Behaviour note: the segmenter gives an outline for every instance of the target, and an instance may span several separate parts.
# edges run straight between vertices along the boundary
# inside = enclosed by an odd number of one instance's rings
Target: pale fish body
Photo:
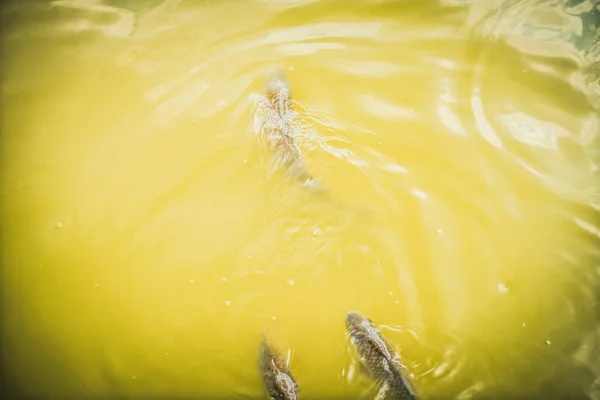
[[[291,178],[316,190],[321,191],[315,184],[302,159],[301,151],[298,142],[303,128],[299,120],[297,112],[293,110],[290,85],[282,70],[276,70],[267,78],[265,90],[267,101],[261,110],[259,122],[255,124],[255,133],[259,135],[259,140],[265,143],[270,151],[272,163],[272,172],[276,170],[283,170]]]
[[[363,366],[367,371],[371,378],[380,387],[380,392],[379,397],[397,400],[417,400],[417,396],[414,388],[412,388],[407,372],[401,364],[397,355],[378,329],[374,326],[371,320],[354,311],[346,313],[346,326],[352,341],[357,350]]]

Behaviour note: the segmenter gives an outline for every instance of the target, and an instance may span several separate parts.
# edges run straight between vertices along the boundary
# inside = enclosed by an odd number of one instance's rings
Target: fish
[[[418,400],[417,394],[410,381],[407,371],[400,361],[399,357],[370,319],[355,311],[351,311],[346,314],[345,322],[351,340],[357,350],[361,363],[361,367],[365,369],[370,378],[378,385],[380,390],[377,398],[387,398],[397,400]]]
[[[298,393],[299,387],[289,368],[280,355],[264,336],[260,346],[260,369],[262,376],[264,386],[270,398],[277,400],[299,400]]]
[[[302,125],[298,113],[294,110],[290,83],[282,69],[274,69],[266,79],[265,87],[266,101],[255,115],[254,131],[259,141],[263,142],[270,151],[272,160],[271,171],[282,170],[292,179],[300,183],[319,195],[327,197],[328,193],[309,172],[305,165],[299,143],[304,128]]]

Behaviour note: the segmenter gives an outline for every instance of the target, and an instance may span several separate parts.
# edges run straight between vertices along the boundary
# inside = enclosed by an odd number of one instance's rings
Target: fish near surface
[[[282,170],[291,178],[309,187],[320,194],[326,195],[326,191],[319,187],[307,170],[302,158],[300,147],[298,142],[304,128],[300,122],[297,111],[293,110],[290,85],[282,70],[276,70],[267,79],[265,90],[267,100],[255,115],[254,130],[260,142],[264,142],[271,152],[271,172]]]
[[[346,324],[351,340],[358,352],[362,365],[366,370],[375,383],[379,386],[380,390],[378,398],[382,397],[397,400],[417,400],[416,392],[410,383],[408,375],[404,367],[400,362],[398,356],[391,347],[380,332],[373,324],[371,320],[354,311],[346,313]]]
[[[267,340],[264,337],[260,349],[260,368],[264,385],[271,399],[282,400],[298,400],[298,385],[295,380],[288,367],[282,358]]]

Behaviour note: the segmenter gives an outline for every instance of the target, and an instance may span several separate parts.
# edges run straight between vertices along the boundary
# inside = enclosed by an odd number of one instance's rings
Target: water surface
[[[253,0],[173,1],[11,1],[2,5],[2,94],[1,145],[2,363],[9,390],[26,398],[71,399],[212,398],[264,398],[257,366],[258,346],[264,329],[286,350],[303,399],[374,397],[355,370],[343,319],[349,309],[370,316],[399,350],[423,398],[600,399],[600,138],[598,2],[530,1]],[[264,81],[275,68],[285,69],[303,128],[298,130],[305,167],[330,192],[330,198],[316,196],[281,173],[268,173],[264,154],[252,133],[256,106],[264,97]]]

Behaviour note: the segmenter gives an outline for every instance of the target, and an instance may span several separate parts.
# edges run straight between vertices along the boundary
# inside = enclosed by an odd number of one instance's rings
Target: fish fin
[[[410,393],[413,398],[417,398],[417,393],[414,386],[412,381],[412,377],[407,367],[398,360],[395,365],[399,373],[403,383],[408,392]]]
[[[367,339],[380,353],[386,360],[391,361],[393,353],[389,350],[384,342],[379,338],[374,338],[369,335],[367,335]]]
[[[385,399],[386,396],[389,389],[389,387],[387,383],[384,383],[381,387],[374,399],[375,400],[381,400]]]
[[[359,376],[370,379],[372,379],[372,375],[371,373],[363,361],[359,361],[358,364],[358,370]]]
[[[370,381],[369,385],[366,386],[362,391],[360,395],[359,396],[360,399],[367,398],[372,398],[374,392],[377,387],[376,383],[372,381]]]

